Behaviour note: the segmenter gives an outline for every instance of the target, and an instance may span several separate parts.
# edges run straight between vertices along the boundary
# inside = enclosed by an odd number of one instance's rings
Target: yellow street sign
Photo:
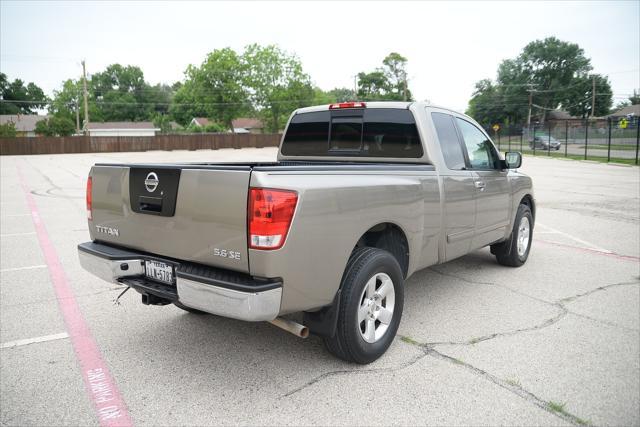
[[[622,118],[619,122],[619,128],[622,129],[626,129],[628,126],[628,120],[626,118]]]
[[[494,124],[492,127],[492,129],[496,132],[498,132],[500,129],[500,125],[498,124]]]

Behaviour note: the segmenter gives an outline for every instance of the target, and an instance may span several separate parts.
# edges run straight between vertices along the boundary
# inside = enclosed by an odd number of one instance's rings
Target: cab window
[[[499,159],[492,143],[484,133],[474,125],[467,121],[456,117],[457,124],[463,139],[468,156],[471,169],[499,169]]]
[[[462,146],[459,140],[452,116],[448,114],[433,112],[431,114],[445,162],[448,168],[452,170],[464,170],[466,167]]]

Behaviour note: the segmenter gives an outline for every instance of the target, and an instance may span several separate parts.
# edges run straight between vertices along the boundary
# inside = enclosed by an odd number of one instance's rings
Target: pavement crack
[[[612,287],[640,285],[640,281],[633,281],[629,282],[623,282],[611,284],[606,285],[595,288],[585,292],[561,299],[556,302],[563,304],[571,302],[579,298],[585,297],[597,292],[606,290]]]
[[[430,342],[425,344],[430,346],[441,345],[474,345],[478,343],[500,337],[511,336],[522,333],[539,330],[550,326],[561,320],[569,312],[562,304],[551,304],[559,311],[553,317],[545,319],[543,322],[529,327],[512,330],[504,332],[498,332],[478,337],[475,337],[469,340],[465,341]]]
[[[482,285],[498,287],[518,295],[523,296],[548,305],[556,305],[555,303],[539,298],[517,290],[505,285],[493,282],[476,281],[460,276],[450,273],[444,272],[438,269],[433,267],[429,267],[429,270],[434,271],[435,273],[471,284],[476,285]]]
[[[426,343],[429,345],[472,345],[499,337],[510,336],[525,332],[529,332],[542,329],[552,325],[556,323],[569,313],[593,321],[602,323],[610,326],[633,331],[637,331],[637,329],[627,327],[604,320],[598,319],[571,311],[567,308],[565,304],[600,291],[604,291],[610,288],[620,286],[628,286],[639,285],[640,281],[623,282],[604,285],[591,290],[555,301],[549,301],[535,297],[513,289],[507,286],[491,282],[487,282],[475,281],[459,276],[450,273],[446,273],[432,267],[429,269],[441,275],[449,277],[468,283],[476,285],[496,286],[514,293],[537,301],[555,308],[558,310],[555,316],[547,319],[540,323],[530,327],[522,328],[504,332],[493,333],[463,341],[452,341],[432,342]]]
[[[358,369],[350,369],[330,371],[322,374],[308,381],[304,384],[286,393],[279,398],[282,399],[291,396],[319,382],[332,377],[353,374],[367,373],[388,372],[397,372],[413,365],[427,356],[425,352],[419,354],[407,362],[401,364],[393,367],[380,368]]]
[[[534,394],[515,382],[504,380],[482,369],[461,360],[452,357],[440,352],[429,346],[423,346],[425,353],[430,356],[462,367],[476,375],[514,394],[538,407],[547,412],[575,426],[582,426],[590,424],[583,419],[563,409],[560,411],[556,409],[552,402],[544,400]]]

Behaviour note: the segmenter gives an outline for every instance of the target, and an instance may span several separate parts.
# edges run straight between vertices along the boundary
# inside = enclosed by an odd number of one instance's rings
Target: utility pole
[[[407,81],[406,74],[404,75],[403,86],[403,98],[406,103],[407,100]]]
[[[592,97],[591,114],[591,118],[594,118],[595,116],[595,106],[596,92],[595,75],[593,75],[592,78]]]
[[[529,89],[529,101],[528,108],[527,125],[527,129],[531,128],[530,127],[531,118],[532,108],[532,92],[533,94],[531,87]]]
[[[76,115],[76,133],[78,134],[80,133],[80,129],[79,110],[79,94],[78,92],[78,96],[76,99],[75,111]]]
[[[88,130],[89,121],[88,102],[87,84],[86,79],[86,69],[85,62],[86,61],[82,60],[83,74],[83,86],[84,108],[84,116],[83,129],[86,133]]]
[[[357,75],[354,75],[354,95],[353,99],[355,102],[358,98],[357,91]]]

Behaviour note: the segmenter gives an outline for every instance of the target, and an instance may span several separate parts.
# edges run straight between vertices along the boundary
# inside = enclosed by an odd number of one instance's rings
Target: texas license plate
[[[148,278],[169,284],[173,284],[173,266],[162,262],[151,260],[145,260],[145,274]]]

